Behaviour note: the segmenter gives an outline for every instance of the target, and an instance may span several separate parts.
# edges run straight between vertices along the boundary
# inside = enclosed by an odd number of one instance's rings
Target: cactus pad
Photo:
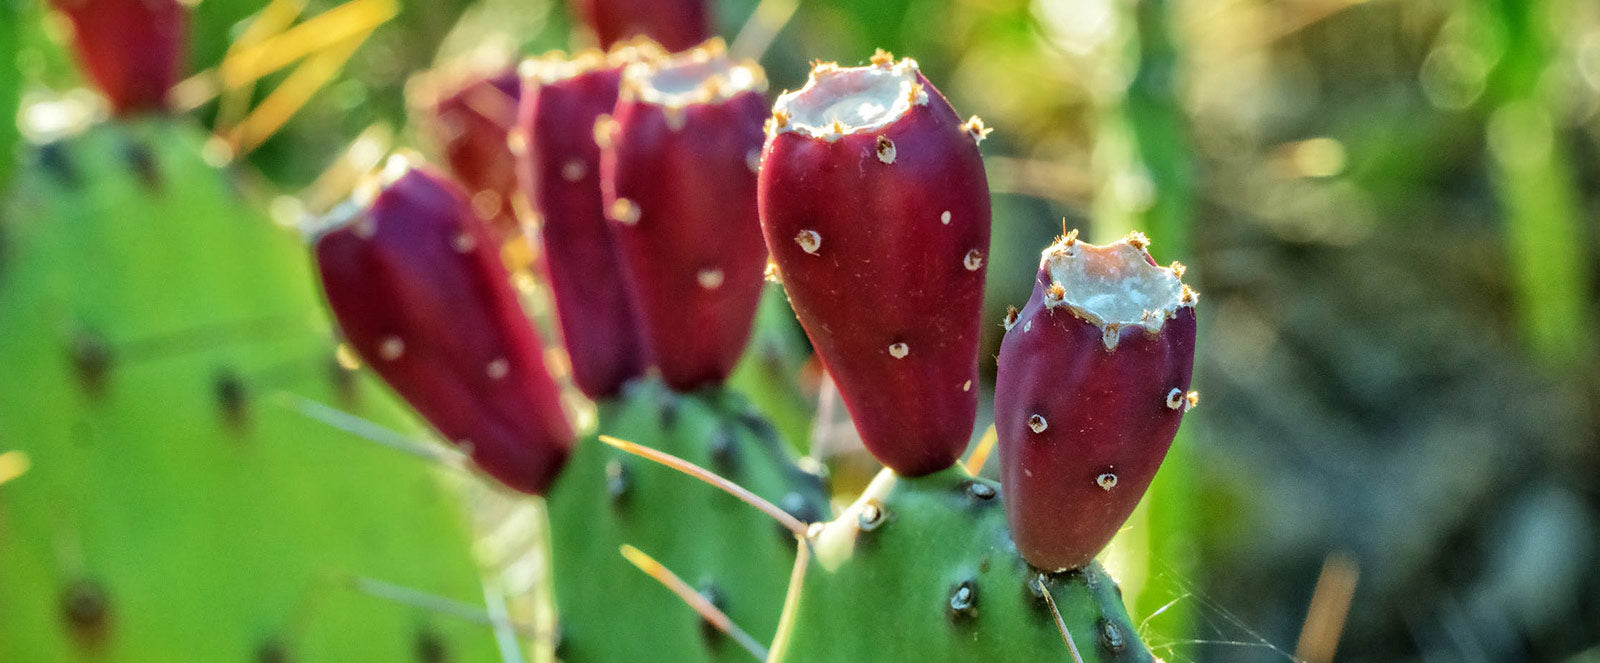
[[[401,425],[400,409],[372,384],[338,367],[302,244],[239,196],[227,176],[200,159],[203,134],[179,123],[153,119],[137,125],[110,124],[34,151],[0,217],[6,248],[0,267],[0,450],[25,453],[30,469],[0,487],[0,660],[152,663],[170,661],[392,662],[417,660],[418,651],[442,651],[453,660],[488,660],[495,654],[488,629],[353,592],[353,578],[374,578],[462,601],[481,602],[482,591],[458,505],[423,464],[282,408],[282,395],[320,401],[389,425]]]

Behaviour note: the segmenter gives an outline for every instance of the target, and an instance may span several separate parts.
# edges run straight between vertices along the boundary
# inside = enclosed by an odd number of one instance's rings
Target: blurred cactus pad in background
[[[476,663],[1069,661],[1600,663],[1600,100],[1600,3],[1562,0],[0,0],[0,662]]]

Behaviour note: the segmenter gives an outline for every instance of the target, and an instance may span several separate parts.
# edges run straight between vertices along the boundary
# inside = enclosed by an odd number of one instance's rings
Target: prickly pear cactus
[[[592,437],[578,440],[568,465],[549,497],[553,579],[560,622],[557,654],[568,663],[603,661],[749,661],[750,654],[685,608],[675,595],[627,563],[617,552],[627,542],[654,557],[708,597],[759,642],[768,642],[775,632],[795,555],[795,537],[763,514],[712,487],[685,479],[674,471],[612,449]],[[598,431],[643,443],[710,469],[808,521],[818,520],[826,509],[819,478],[800,470],[773,428],[734,393],[715,389],[686,394],[673,393],[655,380],[631,383],[621,397],[599,403]]]
[[[780,663],[855,661],[1081,661],[1085,663],[1128,663],[1154,660],[1137,638],[1116,586],[1098,564],[1062,574],[1043,575],[1020,558],[1009,534],[997,483],[973,477],[958,466],[925,477],[903,478],[886,469],[839,519],[812,529],[770,661]],[[1051,603],[1062,617],[1058,625]]]
[[[482,590],[457,505],[432,471],[416,460],[354,438],[283,407],[297,397],[322,402],[393,425],[400,412],[381,391],[337,367],[324,314],[315,302],[304,246],[238,195],[226,175],[201,160],[203,137],[178,120],[155,119],[137,124],[109,124],[33,152],[0,216],[5,248],[0,270],[0,451],[21,451],[30,468],[0,488],[0,661],[328,661],[492,660],[493,636],[483,627],[379,599],[353,589],[360,577],[397,584],[460,601],[480,602]]]

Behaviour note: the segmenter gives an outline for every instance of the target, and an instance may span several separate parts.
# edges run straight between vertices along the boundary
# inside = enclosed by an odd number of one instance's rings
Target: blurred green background
[[[860,63],[878,46],[915,58],[960,112],[980,115],[995,132],[983,146],[996,198],[988,299],[992,320],[1026,299],[1039,250],[1066,224],[1106,241],[1134,228],[1149,232],[1158,261],[1182,260],[1203,297],[1196,380],[1203,397],[1143,509],[1107,558],[1151,644],[1167,660],[1236,661],[1600,662],[1600,313],[1600,223],[1600,4],[1587,0],[767,0],[719,0],[717,20],[736,51],[758,52],[776,91],[803,85],[810,60]],[[363,130],[385,127],[396,145],[433,147],[406,112],[411,75],[468,61],[510,64],[517,56],[585,44],[562,2],[546,0],[404,2],[393,17],[329,43],[356,49],[282,126],[246,155],[261,204],[287,210]],[[28,110],[82,85],[63,44],[64,26],[35,4],[0,0],[21,48],[0,74],[22,76],[24,135],[52,139]],[[267,4],[257,0],[203,0],[194,7],[189,70],[211,72]],[[269,75],[238,99],[193,96],[196,117],[227,129],[297,73],[292,67]],[[273,4],[292,26],[339,4],[316,0]],[[993,326],[982,366],[991,379],[999,325]]]

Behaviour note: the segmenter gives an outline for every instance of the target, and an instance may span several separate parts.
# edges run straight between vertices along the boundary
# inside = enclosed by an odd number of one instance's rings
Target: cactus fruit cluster
[[[401,152],[308,230],[324,299],[346,348],[489,479],[544,500],[558,658],[569,663],[771,661],[1151,661],[1109,576],[1094,560],[1141,498],[1190,406],[1196,294],[1181,282],[1182,265],[1158,266],[1142,234],[1097,247],[1068,234],[1044,251],[1031,300],[1007,317],[994,398],[1002,483],[959,464],[977,425],[981,312],[989,255],[990,197],[979,146],[989,131],[976,116],[964,120],[912,61],[880,51],[861,67],[817,63],[804,87],[768,102],[762,68],[732,59],[710,30],[705,3],[590,0],[580,6],[608,51],[545,55],[494,76],[472,78],[422,105],[457,182]],[[460,527],[431,472],[378,449],[324,440],[339,434],[281,407],[310,399],[383,420],[387,402],[334,361],[330,335],[309,303],[309,275],[295,247],[237,197],[176,118],[159,117],[181,45],[182,10],[134,0],[74,14],[80,56],[122,119],[34,153],[23,192],[9,203],[0,273],[0,335],[0,364],[43,379],[38,386],[0,377],[0,436],[33,439],[40,469],[0,497],[0,590],[17,578],[60,593],[0,591],[0,625],[0,655],[168,660],[203,651],[209,660],[348,660],[333,636],[375,658],[394,661],[393,631],[418,628],[410,612],[352,611],[350,597],[327,598],[315,574],[386,575],[455,596],[468,584]],[[867,447],[886,469],[835,519],[823,483],[729,379],[749,343],[766,276],[778,281]],[[505,242],[536,242],[565,361],[545,344],[501,254]],[[182,596],[260,575],[220,612],[165,618],[158,589],[192,565],[194,550],[211,553]],[[223,552],[197,537],[237,529],[236,518],[266,524]],[[677,458],[666,467],[602,442],[619,437]],[[715,474],[739,498],[677,474],[687,464]],[[126,53],[131,38],[153,39],[150,52]],[[330,503],[344,509],[332,524],[317,510]],[[447,630],[421,618],[435,646]],[[461,660],[484,657],[463,643]]]
[[[492,241],[459,186],[404,164],[375,174],[374,193],[359,193],[319,228],[317,259],[330,307],[351,347],[445,438],[468,449],[481,470],[513,488],[547,497],[561,657],[569,661],[744,659],[749,653],[677,606],[677,600],[616,553],[626,543],[654,557],[716,599],[712,604],[765,642],[774,633],[794,556],[793,535],[708,486],[683,487],[670,470],[632,459],[594,440],[601,433],[630,438],[712,467],[806,519],[819,519],[828,507],[818,477],[801,469],[770,423],[724,383],[743,353],[760,298],[766,259],[756,208],[756,172],[767,109],[762,71],[752,63],[733,63],[716,40],[674,55],[649,42],[634,42],[607,53],[551,54],[525,63],[519,120],[511,141],[545,252],[544,265],[576,384],[596,401],[597,420],[567,455],[572,435],[545,366],[542,346],[521,307]],[[617,638],[617,632],[657,634],[655,639]],[[619,606],[616,596],[642,597]]]
[[[881,50],[866,67],[818,64],[805,88],[779,98],[770,123],[760,178],[761,216],[768,244],[801,323],[835,379],[868,448],[888,467],[839,519],[812,528],[804,540],[772,661],[901,660],[1009,660],[1152,661],[1134,632],[1114,585],[1093,559],[1125,520],[1159,463],[1193,397],[1187,390],[1193,351],[1193,292],[1178,281],[1177,270],[1155,267],[1139,236],[1108,247],[1093,247],[1069,235],[1044,252],[1040,284],[1020,326],[1011,325],[1002,351],[995,407],[1005,491],[955,464],[972,433],[977,324],[988,239],[988,195],[976,144],[988,132],[976,117],[963,122],[909,59],[897,62]],[[1045,432],[1041,412],[1060,418],[1054,436],[1019,441],[1017,429]],[[1083,484],[1109,497],[1089,493],[1071,482],[1088,473]],[[1128,477],[1118,492],[1116,471]]]

